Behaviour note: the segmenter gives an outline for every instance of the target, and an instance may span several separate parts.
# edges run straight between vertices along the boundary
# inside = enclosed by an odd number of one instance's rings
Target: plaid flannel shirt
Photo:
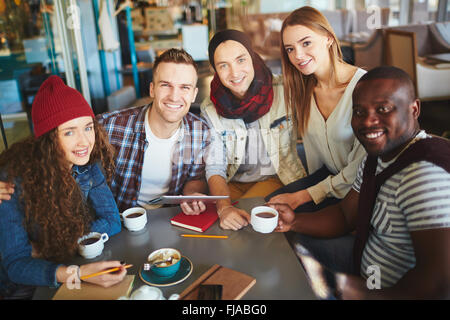
[[[109,141],[116,148],[116,171],[111,185],[111,189],[120,211],[135,206],[139,195],[144,154],[148,146],[145,133],[145,117],[146,111],[152,104],[145,106],[135,107],[103,114],[97,116],[97,120],[103,125],[109,137]],[[191,180],[205,179],[205,163],[204,159],[206,149],[210,143],[210,133],[208,124],[202,119],[189,112],[182,120],[182,132],[174,148],[172,160],[172,175],[167,194],[172,195],[181,194],[185,183]]]

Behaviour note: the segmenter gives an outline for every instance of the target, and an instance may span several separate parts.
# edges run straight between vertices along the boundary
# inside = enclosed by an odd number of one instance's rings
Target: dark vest
[[[433,137],[422,139],[412,144],[390,165],[377,175],[375,175],[378,161],[378,157],[374,156],[368,156],[365,165],[363,175],[363,181],[360,190],[358,208],[358,215],[356,229],[356,235],[354,247],[354,270],[356,274],[360,273],[362,255],[371,230],[370,223],[377,195],[381,186],[387,179],[408,166],[413,163],[421,161],[428,161],[444,169],[450,173],[450,141],[442,138]]]

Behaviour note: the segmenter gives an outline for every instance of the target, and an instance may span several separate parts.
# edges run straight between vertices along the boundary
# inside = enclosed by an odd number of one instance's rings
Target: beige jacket
[[[299,179],[306,176],[305,170],[297,153],[296,147],[297,141],[297,132],[294,128],[291,116],[287,116],[284,101],[283,85],[281,76],[274,76],[273,80],[274,98],[271,110],[258,120],[261,131],[264,144],[273,165],[281,182],[286,185]],[[226,177],[220,171],[211,168],[213,167],[206,164],[206,173],[207,179],[214,174],[218,174],[224,177],[228,182],[232,179],[245,157],[247,134],[247,130],[243,119],[228,119],[218,115],[214,106],[208,96],[203,102],[201,106],[201,115],[207,119],[215,130],[217,134],[216,136],[226,153],[226,159],[224,165],[226,168]]]

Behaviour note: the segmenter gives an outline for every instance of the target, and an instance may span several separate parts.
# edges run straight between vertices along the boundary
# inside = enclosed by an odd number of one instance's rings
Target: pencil
[[[83,280],[96,276],[109,273],[115,272],[121,269],[119,268],[121,267],[116,267],[114,268],[106,269],[102,271],[95,273],[83,276],[80,277],[81,280]],[[129,268],[133,266],[132,264],[122,266],[126,269]]]
[[[200,238],[213,238],[224,239],[228,238],[228,236],[212,235],[203,235],[187,234],[181,234],[182,237]]]

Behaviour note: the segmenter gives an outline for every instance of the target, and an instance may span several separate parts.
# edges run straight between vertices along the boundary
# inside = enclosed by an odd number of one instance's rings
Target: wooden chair
[[[431,64],[427,63],[424,57],[419,57],[417,53],[417,47],[416,36],[414,32],[387,29],[385,36],[385,57],[387,65],[395,66],[402,69],[407,72],[415,84],[416,94],[421,100],[442,100],[450,98],[450,92],[449,88],[450,78],[450,64],[440,63],[442,64]]]
[[[353,45],[355,65],[363,68],[367,70],[386,64],[384,53],[385,51],[385,36],[386,30],[399,30],[403,31],[414,32],[417,40],[417,53],[419,57],[424,57],[428,55],[450,52],[450,22],[437,22],[439,23],[423,24],[414,24],[392,27],[383,27],[375,30],[375,31],[366,43],[356,44]]]
[[[382,28],[375,30],[370,37],[365,43],[358,43],[353,45],[354,61],[355,66],[357,66],[367,70],[370,70],[376,67],[380,66],[384,64],[383,49],[383,45],[384,41],[383,39],[384,35],[383,34],[384,32]]]

